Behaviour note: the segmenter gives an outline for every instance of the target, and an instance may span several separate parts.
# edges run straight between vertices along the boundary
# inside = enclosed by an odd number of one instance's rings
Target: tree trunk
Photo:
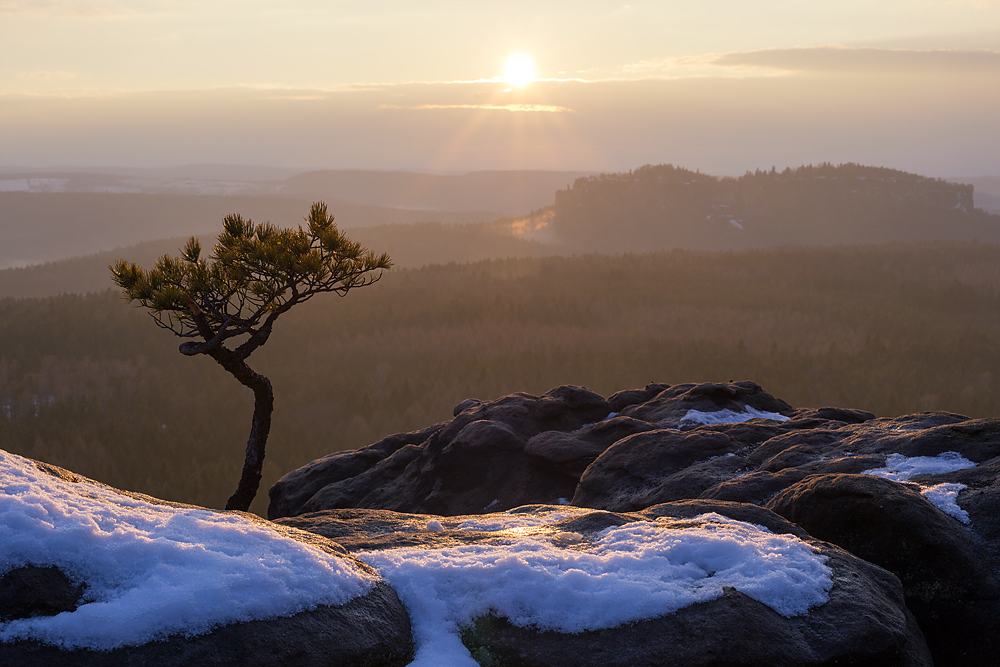
[[[273,393],[271,384],[268,378],[256,372],[234,354],[224,348],[219,348],[209,354],[240,382],[254,392],[254,410],[251,428],[247,443],[245,459],[241,476],[236,492],[228,499],[225,510],[249,511],[249,506],[255,497],[259,487],[266,443],[270,428],[273,409]]]

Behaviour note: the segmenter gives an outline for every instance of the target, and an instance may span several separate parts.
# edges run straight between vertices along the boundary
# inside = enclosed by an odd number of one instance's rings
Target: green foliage
[[[372,272],[388,269],[392,264],[387,254],[377,255],[341,234],[323,203],[314,203],[307,218],[308,228],[280,229],[268,223],[258,224],[237,214],[226,216],[210,261],[201,257],[201,245],[197,238],[190,238],[179,257],[162,256],[149,271],[121,259],[111,267],[113,280],[124,290],[126,298],[151,310],[158,324],[183,337],[203,336],[206,341],[251,333],[269,316],[274,317],[320,293],[331,292],[343,295],[350,289],[370,284],[380,276]]]

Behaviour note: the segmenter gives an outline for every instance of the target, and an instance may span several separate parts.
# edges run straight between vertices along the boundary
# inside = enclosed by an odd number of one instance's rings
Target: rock
[[[788,532],[806,540],[827,558],[834,582],[828,601],[802,616],[787,617],[729,587],[721,598],[685,607],[672,614],[606,629],[567,633],[517,626],[497,615],[480,616],[462,633],[463,642],[480,664],[544,667],[596,666],[605,667],[717,665],[812,665],[931,666],[931,660],[920,630],[905,607],[899,581],[889,573],[831,545],[808,538],[802,530],[758,506],[696,501],[656,506],[639,515],[647,518],[666,517],[689,518],[712,511],[744,521],[753,521],[777,533]],[[552,529],[587,531],[624,523],[637,515],[597,512],[555,524]]]
[[[0,665],[38,666],[195,665],[406,665],[413,656],[409,615],[396,594],[371,567],[349,555],[341,545],[319,535],[276,524],[246,513],[214,511],[119,490],[64,470],[0,451],[0,488],[17,490],[0,496],[0,614]]]
[[[453,411],[453,416],[456,417],[467,409],[477,408],[485,403],[481,399],[470,398],[463,401],[456,406]]]
[[[795,420],[823,420],[836,421],[848,424],[856,424],[861,423],[875,419],[875,415],[869,412],[860,410],[831,407],[824,407],[822,408],[799,408],[793,411],[791,416]]]
[[[688,412],[709,413],[724,411],[736,413],[746,413],[749,409],[789,417],[794,413],[791,406],[767,393],[754,382],[731,382],[725,383],[683,384],[673,386],[663,390],[652,399],[622,409],[620,414],[655,424],[663,428],[680,428],[685,425],[693,425]]]
[[[283,476],[269,490],[268,517],[289,516],[308,510],[303,508],[311,498],[328,485],[360,475],[405,446],[421,444],[444,426],[446,421],[424,429],[390,436],[373,445],[359,449],[332,453],[314,461]]]
[[[1000,457],[995,457],[973,468],[938,474],[914,476],[911,481],[927,485],[946,483],[964,484],[967,488],[959,493],[957,504],[970,515],[969,530],[983,539],[983,547],[988,550],[994,563],[1000,564]]]
[[[881,454],[898,453],[909,457],[922,456],[936,456],[944,452],[953,451],[972,461],[979,463],[1000,455],[1000,419],[972,419],[951,413],[934,413],[921,413],[888,419],[878,419],[842,429],[848,436],[841,441],[841,448],[860,454]]]
[[[778,493],[808,476],[822,472],[845,473],[860,473],[864,470],[879,467],[883,461],[882,457],[872,456],[849,456],[824,460],[812,461],[797,467],[788,467],[773,471],[757,471],[725,480],[703,491],[698,497],[702,498],[763,505]]]
[[[893,572],[902,582],[908,608],[913,612],[926,637],[936,665],[992,665],[1000,651],[1000,585],[995,574],[996,568],[982,549],[971,530],[933,506],[913,487],[870,475],[827,474],[807,477],[775,496],[766,506],[797,524],[815,537],[838,545],[860,557]]]
[[[328,483],[297,508],[293,514],[307,513],[325,509],[333,509],[363,506],[377,507],[378,500],[368,498],[370,494],[377,494],[379,490],[393,484],[411,463],[420,459],[424,451],[419,445],[405,445],[391,455],[379,461],[372,467],[354,476]],[[280,518],[280,507],[272,504],[269,508],[269,518]]]
[[[644,403],[654,398],[663,391],[670,388],[672,385],[659,383],[652,383],[640,390],[625,390],[617,392],[608,399],[609,406],[613,412],[618,413],[630,406]]]
[[[591,463],[611,445],[627,436],[657,429],[653,425],[628,417],[617,416],[571,432],[557,431],[546,431],[532,437],[525,445],[525,451],[528,455],[552,464],[554,468],[564,471],[576,481]]]
[[[540,396],[518,393],[486,403],[474,400],[461,403],[456,417],[442,427],[407,435],[391,455],[341,453],[325,462],[321,459],[307,471],[288,473],[271,491],[270,519],[322,510],[355,507],[387,509],[400,512],[449,515],[501,510],[529,503],[550,502],[572,497],[578,478],[543,458],[529,456],[525,449],[526,442],[541,432],[571,432],[601,421],[611,412],[607,400],[585,388],[567,385],[556,388]],[[428,433],[425,442],[415,442]]]
[[[191,666],[268,666],[279,665],[311,667],[402,667],[412,660],[412,646],[409,634],[409,618],[392,589],[381,581],[371,592],[340,607],[321,607],[288,617],[253,621],[221,627],[208,634],[191,637],[181,635],[137,646],[126,646],[109,651],[67,650],[50,645],[27,641],[0,643],[0,664],[22,667],[118,667],[122,665]]]
[[[413,547],[430,550],[472,545],[508,547],[523,535],[546,535],[557,545],[584,550],[606,530],[639,522],[652,522],[666,530],[695,527],[700,516],[712,513],[762,527],[778,535],[793,535],[827,558],[833,584],[827,601],[798,616],[786,616],[730,587],[719,598],[683,607],[672,613],[603,629],[568,633],[517,626],[496,613],[480,615],[462,633],[463,642],[481,665],[555,666],[768,665],[853,665],[929,667],[932,663],[920,630],[903,603],[902,586],[894,575],[833,545],[816,540],[792,522],[760,506],[704,500],[690,500],[656,505],[640,513],[602,511],[571,507],[532,505],[501,513],[454,517],[439,517],[360,509],[327,511],[277,520],[284,525],[292,525],[338,539],[363,559],[369,551]],[[435,605],[412,601],[407,604],[423,613],[444,601],[435,591],[407,585],[410,595],[426,595]],[[547,579],[539,575],[531,579],[543,600],[550,593],[544,589]],[[502,527],[531,526],[530,532],[501,531]],[[440,522],[442,530],[429,530],[429,522]],[[483,567],[498,560],[484,556]]]
[[[79,606],[85,587],[74,583],[58,568],[53,566],[43,567],[29,565],[13,569],[0,576],[0,622],[37,616],[50,616],[66,611],[73,611]]]
[[[732,452],[737,449],[724,433],[694,431],[686,433],[662,429],[635,434],[620,440],[610,447],[589,466],[582,476],[573,498],[573,505],[617,511],[632,511],[648,506],[645,502],[671,476],[698,462],[709,462]],[[722,466],[731,466],[723,461]]]

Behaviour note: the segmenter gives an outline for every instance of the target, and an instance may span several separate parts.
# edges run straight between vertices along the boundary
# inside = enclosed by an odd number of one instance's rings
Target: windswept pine
[[[254,393],[254,412],[241,479],[225,508],[247,511],[259,486],[273,407],[273,393],[270,381],[246,364],[246,359],[269,339],[275,321],[294,306],[324,292],[345,296],[351,289],[375,283],[392,263],[387,254],[377,255],[340,233],[324,203],[314,203],[310,209],[307,229],[280,229],[268,223],[258,224],[237,214],[227,216],[210,260],[201,257],[201,243],[192,236],[179,257],[162,256],[148,272],[123,259],[110,267],[115,283],[123,289],[126,299],[149,309],[157,325],[187,340],[179,346],[185,356],[208,355]],[[235,348],[227,347],[226,342],[235,341]]]

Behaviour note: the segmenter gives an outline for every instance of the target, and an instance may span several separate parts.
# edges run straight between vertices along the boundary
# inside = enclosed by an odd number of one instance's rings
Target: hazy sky
[[[1000,175],[1000,0],[907,0],[634,2],[406,1],[324,2],[317,0],[98,0],[86,3],[0,0],[0,165],[169,165],[204,162],[295,166],[460,170],[489,168],[626,169],[646,163],[669,162],[714,173],[739,173],[748,168],[850,161],[895,167],[935,175]],[[503,79],[505,62],[516,51],[532,59],[538,81],[515,87]]]

